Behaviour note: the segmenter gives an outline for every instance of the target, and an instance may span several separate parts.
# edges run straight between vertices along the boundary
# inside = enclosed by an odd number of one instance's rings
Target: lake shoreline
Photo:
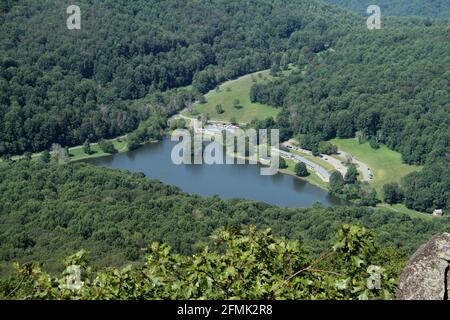
[[[247,199],[258,202],[264,202],[274,206],[295,208],[304,207],[310,207],[315,203],[321,203],[325,207],[344,204],[345,201],[332,195],[328,191],[308,181],[282,171],[272,176],[261,176],[260,170],[264,163],[237,165],[178,165],[169,160],[173,147],[178,143],[166,137],[158,143],[147,144],[129,153],[123,152],[110,157],[103,157],[91,159],[85,159],[87,163],[104,167],[135,172],[142,172],[149,178],[159,180],[165,184],[176,186],[185,192],[202,196],[211,196],[215,194],[224,199]]]

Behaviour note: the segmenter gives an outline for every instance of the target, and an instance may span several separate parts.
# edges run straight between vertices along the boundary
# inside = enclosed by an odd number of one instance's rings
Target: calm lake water
[[[172,163],[171,156],[172,148],[176,143],[167,139],[159,143],[146,145],[135,151],[94,159],[87,160],[89,163],[110,168],[127,170],[133,172],[142,172],[150,178],[159,180],[167,184],[177,186],[185,192],[206,196],[217,195],[223,199],[244,198],[267,203],[284,207],[311,207],[314,203],[319,202],[324,206],[329,206],[343,204],[341,200],[330,195],[325,191],[304,181],[288,175],[280,174],[273,176],[260,176],[260,165],[176,165]]]

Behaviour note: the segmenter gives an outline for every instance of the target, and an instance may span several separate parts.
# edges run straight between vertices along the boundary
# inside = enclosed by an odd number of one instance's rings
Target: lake
[[[311,207],[316,201],[326,207],[336,205],[345,204],[342,200],[330,195],[325,191],[305,181],[289,175],[279,174],[272,176],[260,176],[260,165],[176,165],[172,163],[171,158],[172,148],[176,143],[166,139],[158,143],[145,145],[134,151],[122,153],[100,158],[85,160],[89,163],[109,168],[127,170],[133,172],[141,172],[150,178],[159,180],[166,184],[177,186],[185,192],[205,196],[217,195],[223,199],[245,198],[283,207]]]

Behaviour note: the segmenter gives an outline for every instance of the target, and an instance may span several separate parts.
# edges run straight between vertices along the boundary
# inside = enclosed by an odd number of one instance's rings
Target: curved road
[[[298,155],[280,150],[276,150],[281,156],[295,161],[296,162],[302,162],[306,164],[309,169],[317,173],[318,175],[323,181],[328,182],[331,174],[323,167]],[[338,150],[338,155],[344,158],[348,157],[352,159],[352,163],[356,164],[360,173],[362,174],[363,181],[369,182],[373,181],[373,173],[368,165],[356,159],[350,154],[341,150]],[[321,160],[325,161],[331,165],[335,170],[340,172],[344,177],[347,172],[347,168],[341,160],[327,155],[321,155]],[[312,155],[312,152],[295,146],[288,142],[281,143],[281,145],[290,149],[296,150],[305,154]],[[182,118],[186,120],[197,120],[181,114],[187,109],[185,109],[171,118]],[[208,120],[209,123],[213,124],[222,123],[226,123],[226,121],[218,121]]]
[[[295,162],[302,162],[311,170],[317,173],[320,178],[325,182],[329,182],[330,178],[330,174],[326,169],[321,166],[298,155],[288,152],[277,149],[273,149],[273,151],[277,152],[284,158],[286,158],[294,161]]]
[[[352,163],[356,164],[361,174],[362,172],[363,181],[365,181],[369,182],[373,181],[373,174],[369,166],[365,163],[360,161],[355,158],[350,154],[341,150],[338,150],[338,155],[339,155],[345,158],[350,157],[352,158]],[[340,160],[335,159],[338,161]]]
[[[373,181],[373,173],[368,165],[354,158],[352,155],[341,150],[338,150],[338,154],[344,158],[349,157],[352,159],[352,163],[356,164],[360,173],[362,174],[363,181],[369,182]],[[322,156],[321,160],[325,161],[335,168],[335,170],[340,172],[344,177],[347,172],[347,168],[342,162],[342,161],[331,156],[325,155],[320,155]],[[312,155],[312,152],[295,146],[288,142],[281,144],[288,148],[302,152],[309,155]]]

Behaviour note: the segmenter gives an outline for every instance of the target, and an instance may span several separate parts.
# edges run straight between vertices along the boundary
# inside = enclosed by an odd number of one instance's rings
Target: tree
[[[101,150],[105,153],[113,154],[117,153],[117,151],[114,145],[111,141],[102,139],[102,140],[99,141],[99,146]]]
[[[330,186],[330,190],[332,194],[341,194],[345,185],[345,183],[344,179],[342,175],[339,171],[334,171],[330,176],[330,180],[329,184]]]
[[[441,159],[432,163],[425,165],[421,171],[417,172],[413,172],[403,179],[403,187],[405,204],[408,208],[424,212],[433,212],[434,209],[443,209],[446,211],[450,211],[450,193],[449,189],[450,183],[450,175],[449,164],[447,160]]]
[[[271,67],[270,72],[271,76],[278,76],[278,75],[281,71],[280,67],[278,63],[274,62]]]
[[[219,114],[223,114],[225,112],[221,104],[217,104],[215,108],[217,113]]]
[[[88,139],[84,142],[83,147],[83,152],[88,155],[91,155],[92,153],[92,152],[89,139]]]
[[[288,70],[289,68],[289,57],[287,53],[284,53],[280,61],[280,68],[283,70]]]
[[[133,151],[139,148],[140,146],[140,140],[137,134],[131,134],[128,136],[127,143],[127,148],[129,151]]]
[[[347,110],[343,110],[338,113],[336,119],[337,132],[337,136],[340,138],[352,138],[355,132],[354,123],[354,116]]]
[[[383,185],[383,196],[384,202],[385,202],[392,205],[393,204],[401,203],[403,200],[404,196],[403,192],[398,184],[399,183],[392,183],[388,184]]]
[[[288,168],[288,165],[285,159],[281,157],[279,159],[279,169],[284,169]]]
[[[59,144],[56,143],[52,144],[51,152],[53,155],[57,163],[62,164],[67,163],[70,159],[67,149],[68,148],[64,148]]]
[[[366,182],[359,184],[359,199],[358,201],[359,205],[364,206],[376,206],[379,201],[377,198],[377,193],[375,189],[371,188],[367,182]]]
[[[321,154],[331,155],[339,153],[338,152],[338,147],[329,142],[323,141],[321,141],[318,146],[318,152]]]
[[[359,174],[357,168],[355,164],[351,164],[348,168],[345,177],[345,182],[349,184],[355,184],[358,180],[358,178],[357,178]]]
[[[199,72],[194,76],[192,84],[193,84],[194,89],[198,91],[199,93],[203,94],[207,93],[210,89],[216,88],[216,90],[219,90],[217,84],[218,84],[215,73],[214,72],[210,67],[209,69]]]
[[[177,118],[179,119],[172,119],[170,123],[170,129],[174,130],[177,129],[185,129],[186,127],[186,120],[182,118]]]
[[[372,137],[369,141],[369,146],[370,144],[371,148],[376,150],[380,148],[380,145],[375,137]]]
[[[319,146],[315,145],[313,146],[311,151],[313,156],[318,157],[320,156],[320,152],[318,147]]]
[[[300,134],[296,136],[299,143],[299,146],[304,149],[313,151],[313,152],[316,156],[320,154],[318,147],[318,145],[319,141],[317,136],[308,134]]]
[[[200,95],[199,99],[199,103],[202,104],[206,104],[207,102],[207,101],[204,95]]]
[[[355,134],[359,144],[362,144],[366,142],[366,138],[363,132],[361,131],[357,131],[356,134]]]
[[[256,103],[258,100],[258,90],[259,86],[255,84],[255,85],[252,86],[250,92],[250,99],[251,103]]]
[[[319,259],[312,257],[298,242],[275,237],[269,229],[258,232],[254,225],[238,231],[228,228],[220,228],[211,237],[214,245],[222,250],[217,250],[206,248],[194,256],[180,255],[166,244],[154,243],[149,246],[145,264],[120,269],[112,268],[90,271],[85,251],[81,251],[65,259],[65,270],[58,276],[48,274],[37,265],[31,264],[16,266],[14,279],[21,279],[20,286],[13,282],[7,287],[17,287],[17,290],[3,290],[15,293],[12,299],[75,299],[79,300],[102,299],[126,300],[138,297],[145,299],[207,299],[216,300],[233,298],[246,300],[291,299],[389,299],[396,289],[393,276],[380,267],[378,273],[384,289],[367,287],[367,272],[371,258],[378,255],[379,249],[375,246],[373,233],[366,229],[358,226],[343,225],[339,230],[333,247]],[[86,278],[80,285],[83,290],[72,290],[66,286],[69,270],[75,264]],[[19,242],[27,246],[34,244],[24,233]],[[304,283],[309,284],[299,291],[298,286]],[[154,279],[161,279],[155,285]],[[320,268],[315,268],[321,262]]]
[[[341,194],[343,197],[345,199],[349,201],[353,200],[357,200],[360,196],[360,188],[358,184],[347,184],[349,183],[345,184],[342,190]]]
[[[45,150],[41,153],[40,160],[45,163],[49,163],[51,159],[51,156],[49,150]]]
[[[240,105],[240,100],[236,98],[236,99],[233,100],[233,104],[234,108],[238,109],[242,108],[241,103]]]
[[[300,177],[304,177],[309,176],[309,173],[305,164],[306,163],[301,162],[297,162],[295,166],[295,171],[296,175]]]

